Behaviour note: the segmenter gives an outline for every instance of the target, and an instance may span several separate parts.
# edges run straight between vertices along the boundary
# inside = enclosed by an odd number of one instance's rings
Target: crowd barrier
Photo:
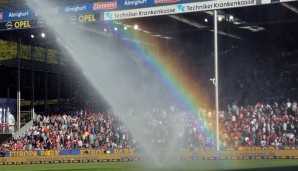
[[[6,157],[0,157],[0,165],[29,164],[39,164],[62,163],[74,163],[97,162],[114,162],[137,161],[141,161],[150,159],[146,156],[141,148],[135,148],[133,149],[106,149],[108,150],[100,149],[87,149],[61,150],[47,150],[25,151],[10,151],[5,153]],[[178,149],[174,154],[174,159],[181,160],[240,160],[273,159],[298,159],[298,146],[282,146],[278,147],[235,147],[223,148],[218,152],[213,148],[186,148]],[[167,153],[165,149],[159,149],[158,154],[162,155]]]

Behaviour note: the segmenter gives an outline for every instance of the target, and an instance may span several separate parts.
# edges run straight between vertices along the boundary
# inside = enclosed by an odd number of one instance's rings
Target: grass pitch
[[[197,171],[211,171],[222,170],[220,171],[234,170],[251,171],[249,170],[261,171],[265,170],[272,171],[298,171],[298,160],[204,160],[199,160],[197,161],[179,161],[172,163],[168,164],[167,167],[163,166],[158,166],[153,163],[147,162],[115,162],[93,163],[79,163],[57,164],[44,164],[22,165],[6,165],[0,166],[0,171]]]

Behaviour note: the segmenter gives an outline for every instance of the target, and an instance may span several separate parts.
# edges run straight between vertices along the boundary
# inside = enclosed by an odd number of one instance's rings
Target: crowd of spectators
[[[58,149],[114,148],[134,148],[138,146],[138,138],[133,137],[128,128],[120,120],[120,119],[111,113],[92,113],[89,109],[74,116],[62,114],[50,116],[44,116],[38,115],[32,127],[16,138],[6,142],[5,146],[12,150],[35,150]],[[244,146],[267,146],[298,145],[298,111],[296,101],[279,104],[275,102],[271,104],[266,104],[258,103],[253,106],[228,106],[227,110],[219,112],[220,134],[221,146],[231,146],[235,147]],[[211,134],[215,131],[215,111],[199,109],[195,115],[189,112],[173,110],[162,110],[157,108],[143,113],[134,111],[129,113],[127,118],[136,124],[135,128],[139,128],[148,142],[156,147],[167,147],[176,135],[182,140],[180,145],[184,147],[200,147],[213,146],[215,134]],[[176,126],[182,123],[182,127]]]
[[[66,149],[107,148],[133,148],[138,146],[137,140],[133,137],[124,124],[120,122],[119,118],[111,113],[92,113],[89,109],[75,116],[65,115],[61,115],[45,116],[37,115],[33,125],[22,134],[11,140],[4,145],[11,150],[35,150],[58,149]],[[213,138],[205,133],[210,132],[212,125],[206,123],[203,119],[199,120],[193,115],[187,112],[170,112],[156,108],[151,111],[145,112],[141,114],[137,112],[133,112],[129,114],[129,119],[135,123],[141,123],[145,121],[143,125],[136,125],[141,131],[143,136],[146,137],[148,142],[156,147],[165,147],[176,136],[180,136],[174,140],[183,139],[181,146],[195,147],[198,146],[213,146]],[[176,126],[178,122],[183,123],[183,127],[178,127]],[[204,113],[208,111],[200,111]]]
[[[243,107],[231,106],[233,107],[228,106],[228,110],[225,112],[220,112],[219,116],[220,122],[220,130],[222,130],[221,134],[222,145],[225,146],[269,146],[296,145],[298,144],[298,125],[297,104],[294,100],[293,102],[288,101],[280,105],[276,102],[270,104],[266,104],[258,103],[254,106],[247,106]]]
[[[110,113],[93,113],[90,111],[85,111],[76,116],[65,115],[43,116],[37,115],[36,120],[31,128],[26,130],[23,134],[18,136],[18,137],[7,142],[7,147],[9,147],[13,150],[30,150],[53,149],[68,149],[91,148],[95,148],[130,147],[131,144],[127,138],[129,133],[127,129],[123,127],[119,124],[119,120]]]
[[[130,117],[133,123],[138,123],[138,128],[142,128],[141,134],[145,137],[146,141],[155,146],[156,147],[167,147],[171,146],[182,147],[204,147],[209,146],[209,147],[214,145],[214,137],[209,134],[212,130],[213,126],[212,121],[212,117],[208,118],[204,117],[208,114],[208,111],[206,110],[199,109],[195,115],[193,112],[175,109],[173,106],[168,110],[161,109],[159,108],[155,108],[147,112],[132,112]]]

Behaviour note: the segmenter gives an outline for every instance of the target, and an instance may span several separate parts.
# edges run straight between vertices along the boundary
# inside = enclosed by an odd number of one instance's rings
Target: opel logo
[[[11,23],[10,21],[6,23],[6,28],[10,30],[10,28],[11,30],[13,26],[12,21]]]
[[[40,27],[44,26],[44,20],[43,19],[39,19],[37,22],[37,25]]]
[[[75,17],[74,15],[69,18],[69,19],[72,24],[75,24],[77,21],[76,15]]]

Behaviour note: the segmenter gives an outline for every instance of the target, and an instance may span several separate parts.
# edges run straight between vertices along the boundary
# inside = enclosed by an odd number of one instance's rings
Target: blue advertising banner
[[[127,9],[140,8],[144,7],[157,6],[181,3],[199,2],[204,1],[208,1],[206,0],[117,0],[117,9]]]
[[[19,157],[40,156],[51,156],[70,155],[74,155],[95,154],[135,154],[142,153],[145,151],[141,148],[125,148],[123,149],[112,148],[108,149],[83,149],[61,150],[46,150],[24,151],[6,151],[5,153],[5,157]],[[263,147],[226,147],[221,148],[221,151],[235,151],[242,152],[238,154],[246,155],[251,151],[258,151],[262,152],[281,151],[285,150],[290,151],[296,151],[298,150],[298,146],[265,146]],[[212,152],[216,151],[214,147],[200,147],[198,148],[178,148],[174,151],[179,152]],[[161,152],[165,152],[168,150],[166,149],[155,149]],[[257,154],[261,156],[261,153]]]
[[[51,156],[68,155],[77,155],[81,154],[81,151],[78,149],[75,149],[71,150],[44,150],[26,151],[7,151],[5,155],[7,157],[20,157],[37,156]]]
[[[6,12],[0,12],[0,22],[3,21],[10,22],[27,20],[38,19],[42,16],[50,17],[51,16],[69,15],[84,14],[92,14],[101,12],[105,12],[103,20],[111,20],[133,18],[153,16],[162,15],[168,15],[181,13],[188,12],[195,12],[207,10],[241,7],[264,4],[270,4],[276,1],[264,0],[106,0],[108,1],[103,1],[91,3],[78,4],[56,7],[54,8],[44,9],[22,10]],[[298,1],[296,0],[277,0],[279,2]],[[11,23],[9,23],[7,27],[11,27]]]
[[[116,149],[110,148],[112,149],[81,149],[63,150],[44,150],[26,151],[6,151],[5,153],[5,157],[20,157],[39,156],[51,156],[70,155],[74,155],[93,154],[106,154],[107,151],[109,151],[109,154],[131,154],[143,152],[142,149],[136,148],[135,150],[134,148],[130,149]]]
[[[154,4],[156,5],[160,4],[164,4],[179,3],[187,3],[194,2],[207,1],[205,0],[154,0]]]
[[[91,13],[93,10],[93,3],[87,3],[85,4],[79,4],[67,6],[60,7],[59,10],[59,14],[63,15],[66,14],[72,14],[87,13]]]
[[[270,150],[268,151],[273,150],[298,150],[298,146],[257,146],[253,147],[220,147],[220,150],[223,151],[261,151]]]
[[[17,20],[21,20],[31,18],[33,18],[35,15],[33,10],[21,10],[19,11],[7,12],[3,12],[2,16],[2,20],[6,20],[10,21]]]
[[[117,8],[120,9],[129,9],[136,8],[149,7],[154,5],[154,0],[117,0]]]

